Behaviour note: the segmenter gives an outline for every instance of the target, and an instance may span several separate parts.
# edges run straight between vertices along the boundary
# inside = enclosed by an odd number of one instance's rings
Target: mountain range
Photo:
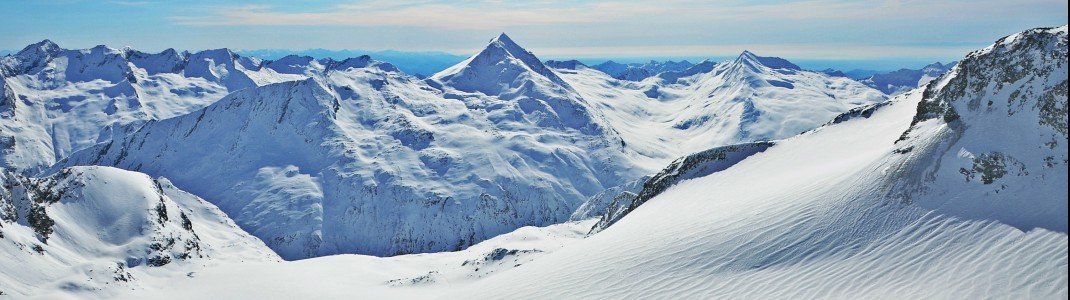
[[[1067,143],[1067,28],[1035,28],[1003,38],[953,64],[856,80],[838,74],[805,70],[787,60],[745,51],[732,60],[614,66],[542,60],[503,33],[469,58],[429,76],[416,76],[368,56],[340,59],[290,55],[267,61],[228,50],[146,53],[126,48],[64,49],[47,40],[0,59],[0,180],[0,295],[111,298],[235,296],[240,297],[338,297],[346,295],[461,298],[671,297],[676,298],[901,297],[1057,297],[1066,295]]]
[[[297,51],[281,49],[258,49],[256,50],[240,50],[234,51],[243,56],[258,58],[262,60],[277,60],[290,55],[311,57],[317,59],[328,59],[343,60],[347,58],[365,56],[365,55],[374,57],[378,60],[389,62],[403,72],[422,78],[440,71],[465,59],[467,57],[444,52],[428,51],[421,52],[388,50],[373,51],[361,50],[344,50],[310,49]]]

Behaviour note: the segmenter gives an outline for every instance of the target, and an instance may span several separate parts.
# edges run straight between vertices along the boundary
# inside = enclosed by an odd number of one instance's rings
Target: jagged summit
[[[357,68],[376,67],[384,71],[391,72],[396,72],[399,70],[393,65],[389,63],[374,60],[370,55],[363,55],[353,58],[349,58],[339,62],[332,62],[327,64],[328,69],[344,71],[353,68]]]
[[[970,53],[951,70],[926,85],[911,126],[896,143],[900,149],[910,149],[910,155],[927,155],[938,163],[926,164],[920,163],[914,171],[925,176],[925,181],[911,180],[922,176],[903,178],[900,192],[893,195],[915,204],[969,219],[993,219],[1023,230],[1039,228],[1063,232],[1067,231],[1067,113],[1067,30],[1063,30],[1048,28],[1032,29],[1003,38],[987,48]],[[924,140],[925,133],[938,131],[947,144],[933,144]]]
[[[235,91],[282,82],[300,80],[314,76],[324,76],[328,71],[359,72],[356,68],[374,68],[386,72],[398,71],[393,65],[362,56],[341,61],[291,57],[272,62],[263,62],[259,58],[243,56],[228,48],[222,48],[191,52],[169,49],[156,53],[142,52],[130,47],[114,48],[102,45],[84,49],[63,49],[48,39],[28,46],[17,54],[0,57],[0,68],[3,74],[3,97],[7,104],[1,108],[8,116],[0,120],[0,165],[26,171],[34,171],[52,164],[74,151],[95,144],[103,128],[179,116],[210,104]],[[22,100],[20,105],[11,99]]]
[[[58,45],[49,39],[46,39],[36,43],[29,45],[22,50],[17,53],[18,56],[23,56],[36,54],[43,53],[53,53],[61,49]]]
[[[429,79],[464,92],[479,92],[489,95],[500,95],[515,92],[519,89],[530,89],[529,82],[540,88],[562,91],[572,90],[570,86],[542,63],[534,54],[515,43],[512,39],[503,33],[490,41],[484,49],[464,61],[433,75]]]

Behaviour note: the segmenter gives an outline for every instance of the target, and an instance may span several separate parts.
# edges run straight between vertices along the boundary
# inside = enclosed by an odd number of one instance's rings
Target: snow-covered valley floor
[[[120,299],[314,299],[368,298],[379,299],[428,299],[465,288],[473,283],[523,265],[582,239],[593,224],[592,220],[581,222],[571,222],[543,227],[525,227],[480,243],[461,251],[381,257],[361,255],[338,255],[286,262],[238,263],[216,266],[184,276],[175,277],[165,276],[145,279],[145,286],[119,295]]]

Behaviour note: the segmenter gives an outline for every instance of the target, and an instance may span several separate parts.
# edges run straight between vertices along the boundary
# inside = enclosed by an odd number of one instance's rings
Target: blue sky
[[[801,1],[696,1],[686,0],[646,1],[350,1],[346,0],[264,1],[49,0],[7,1],[0,1],[0,49],[16,50],[47,37],[67,48],[84,48],[103,43],[114,47],[129,46],[144,50],[221,48],[252,49],[272,48],[303,49],[307,48],[428,51],[435,50],[459,54],[470,54],[499,32],[506,32],[515,40],[542,57],[610,58],[615,57],[731,57],[745,49],[761,54],[815,61],[924,61],[957,59],[970,50],[985,46],[1001,36],[1032,27],[1067,24],[1067,4],[1065,0],[983,1],[855,1],[833,0]]]

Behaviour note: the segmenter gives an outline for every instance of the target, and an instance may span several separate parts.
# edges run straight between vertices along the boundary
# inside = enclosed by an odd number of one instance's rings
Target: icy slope
[[[499,63],[523,68],[521,88],[499,95],[460,91],[448,80],[439,88],[366,59],[351,59],[332,66],[324,76],[239,91],[199,111],[184,116],[127,127],[102,143],[74,154],[57,165],[109,165],[170,178],[178,186],[214,202],[246,230],[260,238],[287,260],[342,253],[355,253],[385,256],[410,253],[457,250],[526,225],[542,226],[565,221],[584,198],[641,175],[623,155],[621,143],[593,118],[576,94],[529,68],[527,63],[542,65],[537,59],[521,59],[528,53],[501,37],[478,56],[498,50],[507,51]],[[479,65],[456,67],[468,74],[483,74]]]
[[[275,261],[279,258],[260,241],[241,230],[225,215],[213,206],[201,199],[177,189],[165,179],[152,179],[143,174],[106,167],[77,167],[63,170],[49,177],[32,178],[5,172],[0,174],[4,186],[0,190],[0,288],[5,295],[24,296],[43,296],[59,292],[88,295],[106,295],[142,285],[142,279],[154,276],[181,276],[187,272],[223,262],[256,261]]]
[[[1065,136],[1051,136],[1059,131],[1036,116],[1058,111],[1065,103],[1066,53],[1066,28],[1033,30],[1003,39],[993,47],[975,53],[927,92],[919,90],[899,96],[892,103],[784,141],[723,171],[677,184],[642,205],[604,231],[523,266],[476,283],[444,298],[887,298],[1065,298],[1067,294],[1067,237],[1064,229],[1015,225],[1020,221],[1065,222],[1066,184],[1066,161],[1056,162],[1052,170],[1034,169],[1045,153],[1066,156],[1066,148],[1044,148],[1035,142],[1049,138],[1065,143]],[[1029,176],[1005,174],[989,184],[949,173],[971,159],[955,157],[963,148],[970,153],[996,150],[1028,163]],[[903,197],[903,181],[922,180],[921,196]],[[1007,117],[1007,99],[1023,104],[1015,115]],[[947,198],[951,204],[931,206],[924,203]],[[1002,183],[1013,196],[993,192]],[[977,214],[973,211],[1008,210],[997,214]],[[998,109],[986,109],[988,100]],[[1050,208],[1055,214],[1034,208]]]
[[[0,160],[4,167],[31,173],[49,165],[74,151],[95,144],[101,131],[109,127],[177,116],[203,107],[234,91],[282,81],[300,80],[324,72],[320,61],[307,61],[305,66],[292,65],[288,68],[265,68],[259,59],[238,56],[226,48],[190,53],[169,49],[159,53],[146,53],[127,48],[115,49],[103,46],[80,50],[63,49],[47,40],[27,47],[16,54],[0,58],[0,75],[3,79],[4,103],[0,107]],[[284,63],[272,62],[269,66],[279,66]]]

